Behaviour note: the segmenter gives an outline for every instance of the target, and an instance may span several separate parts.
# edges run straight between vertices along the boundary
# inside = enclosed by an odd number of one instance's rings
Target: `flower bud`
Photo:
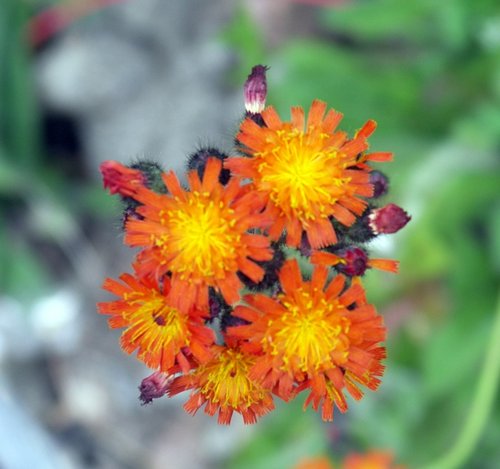
[[[207,162],[210,157],[216,158],[223,161],[229,156],[221,151],[213,147],[202,147],[188,157],[188,162],[187,164],[188,170],[197,170],[199,178],[203,179],[205,169]],[[223,168],[220,173],[219,177],[219,181],[222,185],[226,185],[230,178],[230,170]]]
[[[104,161],[100,166],[100,171],[102,175],[104,188],[108,189],[111,195],[118,194],[124,197],[133,197],[138,186],[144,186],[146,182],[146,178],[140,170],[136,169],[130,168],[116,161]]]
[[[265,106],[267,91],[266,72],[269,67],[261,65],[255,65],[252,69],[245,83],[244,88],[245,108],[248,114],[260,114],[263,110]]]
[[[369,225],[375,235],[382,234],[388,234],[395,233],[401,229],[410,221],[411,217],[400,207],[394,204],[389,204],[381,208],[372,210],[368,217],[369,221]]]
[[[142,173],[145,178],[145,186],[153,191],[157,193],[166,193],[167,191],[162,178],[163,168],[159,164],[153,161],[145,160],[140,160],[130,166],[130,168],[138,170]]]
[[[370,173],[370,177],[369,181],[373,186],[373,193],[372,198],[376,198],[380,197],[388,192],[389,186],[389,181],[387,176],[379,171],[375,170]]]
[[[355,246],[351,246],[336,252],[336,255],[342,259],[335,267],[338,271],[350,277],[357,276],[363,276],[368,267],[368,257],[366,252],[362,248]]]
[[[345,241],[345,242],[364,243],[373,240],[376,236],[369,225],[369,221],[368,217],[371,212],[368,207],[363,214],[357,218],[355,222],[351,226],[347,227],[333,220],[332,223],[336,232],[340,242]]]
[[[172,375],[169,375],[163,372],[157,371],[151,375],[143,379],[139,387],[140,395],[139,399],[142,401],[142,406],[151,403],[155,399],[159,398],[165,395],[171,382],[173,379]]]

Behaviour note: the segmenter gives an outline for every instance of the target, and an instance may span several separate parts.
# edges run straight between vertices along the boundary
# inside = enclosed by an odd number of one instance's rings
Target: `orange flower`
[[[385,356],[385,349],[378,344],[384,340],[386,331],[381,318],[372,305],[366,304],[363,289],[360,283],[356,282],[346,289],[343,275],[337,275],[331,282],[327,282],[328,268],[318,265],[314,270],[310,281],[303,281],[297,260],[289,260],[284,264],[279,276],[283,292],[274,299],[258,294],[244,296],[245,305],[235,307],[234,315],[246,320],[251,324],[230,328],[229,335],[249,341],[244,345],[246,352],[258,355],[250,376],[260,380],[286,401],[302,390],[309,388],[311,392],[304,406],[311,404],[316,411],[321,406],[323,420],[332,420],[334,403],[342,412],[348,409],[343,392],[345,388],[356,399],[363,397],[358,383],[374,390],[378,387],[384,368],[380,362]]]
[[[287,233],[287,244],[297,247],[304,231],[311,245],[315,249],[336,243],[337,239],[330,217],[347,226],[353,225],[357,215],[361,215],[368,204],[361,197],[370,197],[373,193],[373,187],[369,180],[369,167],[367,161],[388,161],[392,156],[388,153],[361,154],[368,146],[366,139],[375,130],[375,123],[369,120],[351,141],[344,132],[334,131],[342,117],[341,113],[331,110],[324,116],[327,104],[316,99],[312,104],[306,123],[303,107],[291,108],[291,122],[282,122],[273,107],[268,107],[261,113],[266,126],[261,127],[248,117],[241,125],[237,140],[247,147],[248,157],[229,158],[225,164],[233,173],[252,180],[253,187],[266,198],[268,211],[275,220],[269,232],[272,239],[278,239],[285,228]]]
[[[342,469],[405,469],[405,466],[398,465],[394,465],[393,456],[390,452],[380,451],[372,451],[365,454],[351,454],[346,457],[343,464]]]
[[[185,311],[195,304],[202,308],[208,307],[208,288],[213,287],[222,294],[227,303],[232,304],[239,300],[239,292],[242,286],[236,272],[240,271],[257,283],[265,273],[254,261],[268,260],[272,258],[269,240],[262,235],[247,233],[251,229],[257,228],[264,224],[265,218],[260,212],[262,205],[257,195],[242,187],[238,179],[233,177],[225,187],[218,181],[222,162],[212,157],[207,163],[202,182],[195,170],[188,174],[191,191],[185,191],[172,171],[164,175],[163,180],[170,194],[158,194],[146,189],[139,190],[134,198],[144,205],[136,209],[142,220],[131,219],[127,222],[125,241],[129,245],[142,247],[143,251],[139,255],[140,270],[144,275],[153,272],[158,276],[170,271],[172,275],[171,297],[174,305]]]
[[[189,389],[194,389],[184,407],[188,413],[195,414],[199,408],[206,404],[205,412],[212,416],[218,411],[218,424],[229,424],[234,412],[241,413],[245,424],[254,424],[257,419],[274,409],[274,404],[270,391],[264,388],[261,384],[250,378],[248,373],[255,361],[255,357],[247,355],[236,349],[229,346],[213,346],[213,360],[198,367],[189,374],[176,378],[170,386],[169,395],[171,396]]]
[[[112,328],[126,328],[121,337],[121,347],[129,354],[138,349],[138,359],[142,361],[149,367],[168,373],[176,364],[184,371],[188,371],[191,367],[189,358],[193,357],[199,362],[207,361],[211,357],[210,346],[216,341],[213,331],[204,325],[204,312],[193,308],[188,314],[181,312],[170,304],[167,295],[171,287],[169,278],[165,277],[162,281],[161,293],[158,283],[150,277],[138,277],[125,273],[120,276],[121,282],[108,278],[105,282],[103,288],[119,297],[117,301],[98,303],[99,313],[110,315],[109,324]]]

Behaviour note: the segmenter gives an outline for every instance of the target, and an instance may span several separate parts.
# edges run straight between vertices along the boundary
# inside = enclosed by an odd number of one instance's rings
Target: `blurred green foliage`
[[[35,51],[29,41],[28,26],[30,18],[42,7],[47,7],[58,2],[3,0],[0,4],[0,58],[1,62],[0,83],[0,293],[17,298],[27,305],[54,286],[55,281],[51,268],[35,245],[47,243],[64,252],[69,264],[76,262],[67,246],[72,243],[86,244],[85,235],[81,232],[80,219],[84,214],[108,217],[112,214],[115,203],[95,184],[90,184],[82,177],[78,180],[70,180],[58,166],[55,160],[43,150],[41,130],[41,112],[35,89],[35,76],[33,72]]]
[[[395,163],[380,166],[391,178],[390,200],[403,205],[414,217],[406,229],[381,246],[383,255],[401,260],[401,273],[396,277],[373,271],[366,278],[369,299],[385,314],[389,327],[387,373],[380,391],[370,394],[360,403],[354,403],[345,417],[337,415],[335,424],[323,424],[317,417],[315,425],[326,435],[339,427],[343,436],[331,439],[328,446],[333,460],[339,460],[346,451],[358,451],[375,447],[391,449],[398,455],[398,460],[418,469],[448,450],[458,436],[473,397],[488,342],[500,281],[500,12],[498,1],[375,0],[346,2],[338,7],[316,8],[317,29],[307,36],[291,37],[266,51],[260,28],[243,9],[223,35],[225,42],[238,50],[242,62],[236,77],[240,83],[255,63],[270,65],[268,103],[275,105],[284,118],[293,104],[308,107],[313,99],[321,98],[346,115],[340,126],[351,133],[371,117],[380,125],[372,139],[372,149],[395,152]],[[279,409],[290,414],[278,417],[283,427],[276,437],[277,417],[265,418],[254,437],[228,467],[239,467],[251,458],[254,468],[270,468],[269,460],[278,461],[272,468],[290,468],[289,448],[303,448],[302,457],[326,451],[322,448],[306,448],[309,435],[315,431],[311,423],[304,424],[301,442],[293,437],[292,422],[301,420],[295,406]],[[487,469],[499,467],[500,411],[498,404],[491,412],[487,428],[476,450],[464,467]],[[283,435],[290,439],[283,445]]]

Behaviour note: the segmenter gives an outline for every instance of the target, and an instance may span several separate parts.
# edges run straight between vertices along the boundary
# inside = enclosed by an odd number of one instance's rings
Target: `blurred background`
[[[469,414],[492,332],[500,278],[500,6],[497,0],[331,0],[245,0],[140,0],[1,0],[0,5],[0,469],[121,468],[291,469],[302,457],[323,454],[338,462],[347,453],[387,448],[412,469],[423,467],[452,449]],[[395,163],[380,166],[391,179],[390,200],[404,207],[414,218],[402,232],[373,244],[376,253],[401,260],[400,275],[371,272],[366,279],[369,300],[377,305],[389,328],[387,371],[380,390],[351,405],[347,415],[336,414],[334,423],[324,423],[313,411],[302,412],[300,400],[279,407],[253,427],[245,427],[237,417],[230,427],[221,427],[201,412],[193,418],[182,411],[185,395],[140,407],[137,386],[150,371],[118,348],[119,331],[109,331],[104,317],[97,316],[94,303],[110,298],[100,289],[103,279],[127,271],[133,252],[121,245],[119,201],[104,192],[97,168],[106,158],[128,163],[142,156],[156,160],[168,168],[182,170],[186,157],[200,145],[210,144],[231,152],[233,136],[243,112],[242,85],[253,64],[268,64],[268,101],[286,118],[290,105],[308,105],[317,97],[346,114],[341,127],[352,133],[371,117],[379,123],[371,149],[395,152]],[[500,406],[496,400],[478,442],[460,467],[476,469],[500,468]]]

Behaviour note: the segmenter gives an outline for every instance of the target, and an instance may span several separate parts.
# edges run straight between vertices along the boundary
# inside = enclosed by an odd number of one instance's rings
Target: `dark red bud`
[[[389,204],[384,207],[372,210],[369,216],[369,226],[375,234],[388,234],[395,233],[400,230],[410,221],[411,217],[400,207],[394,204]]]
[[[248,113],[253,114],[257,114],[261,113],[265,106],[267,91],[266,72],[268,67],[261,65],[254,66],[245,83],[244,88],[245,108]]]
[[[143,405],[149,404],[155,399],[159,398],[165,395],[172,380],[173,380],[173,376],[160,371],[156,371],[151,375],[143,379],[139,387],[140,395],[139,399],[141,400]]]
[[[373,193],[372,198],[376,198],[380,197],[388,192],[389,186],[389,182],[387,176],[381,172],[375,170],[370,173],[370,178],[369,182],[373,185]]]
[[[343,262],[337,264],[335,267],[338,271],[348,276],[360,276],[364,274],[368,267],[368,256],[364,250],[355,246],[353,246],[334,253],[341,258]]]

